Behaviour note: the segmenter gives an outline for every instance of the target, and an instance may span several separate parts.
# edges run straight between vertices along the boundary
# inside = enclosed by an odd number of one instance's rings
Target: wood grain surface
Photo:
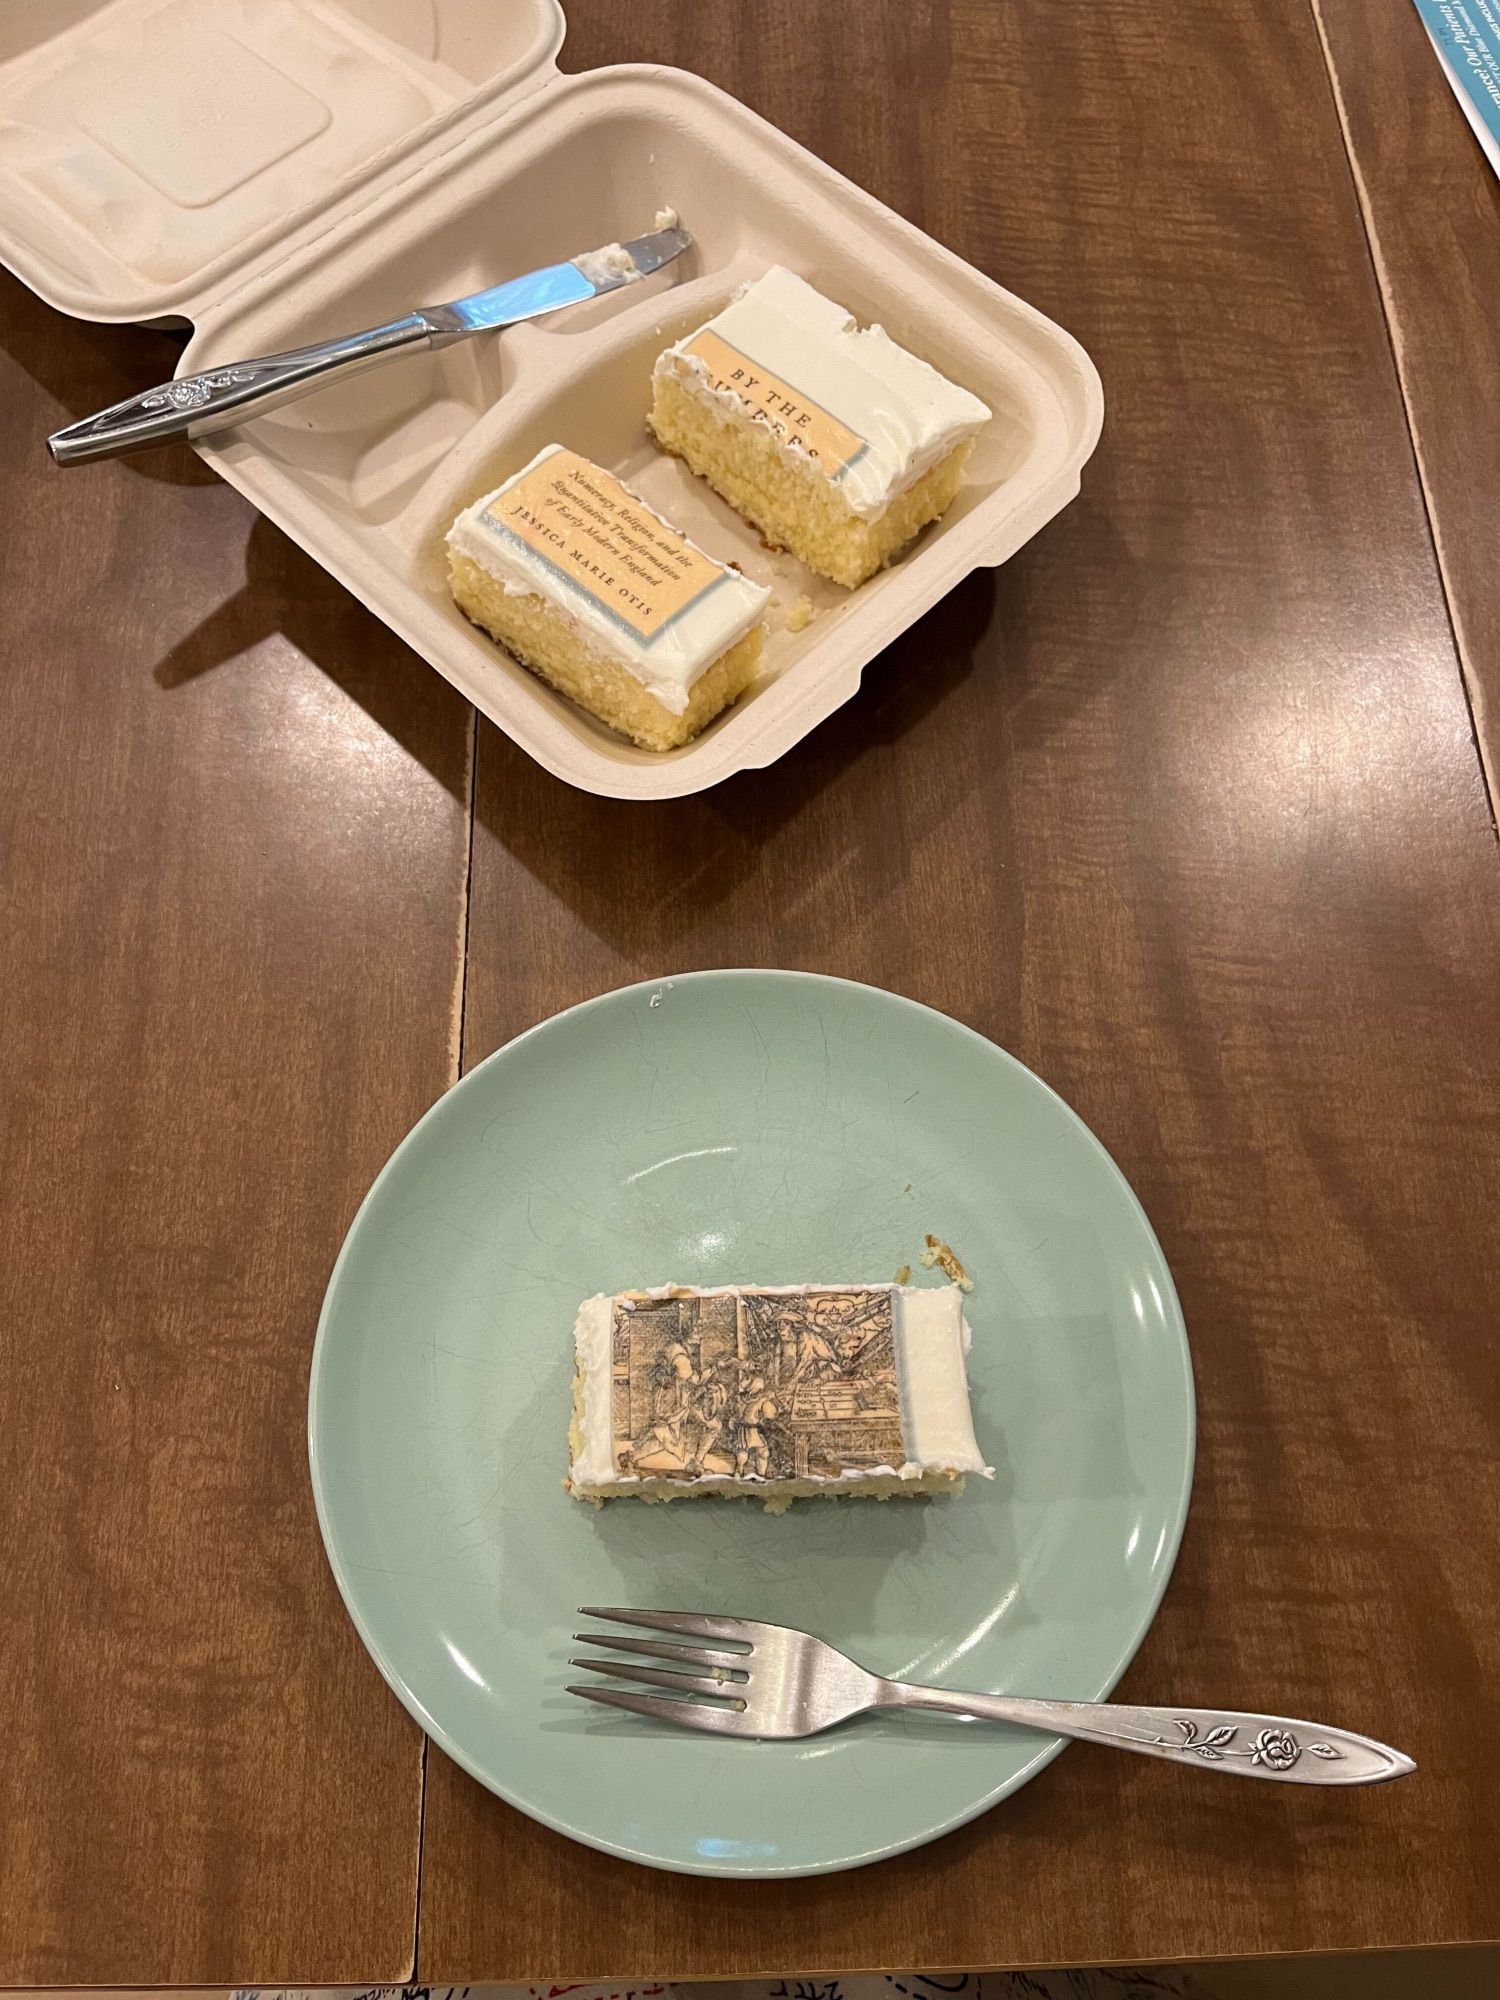
[[[399,1978],[413,1960],[421,1739],[370,1668],[331,1582],[313,1517],[304,1442],[308,1355],[322,1289],[354,1205],[401,1132],[448,1081],[467,841],[469,713],[438,678],[186,451],[63,475],[46,464],[46,431],[171,373],[178,347],[168,336],[70,324],[0,273],[0,710],[4,1008],[0,1044],[0,1394],[5,1444],[0,1787],[0,1982],[219,1983]]]
[[[1078,1963],[1495,1937],[1500,1640],[1490,1598],[1500,1542],[1495,1348],[1500,870],[1378,294],[1313,18],[1305,5],[961,4],[866,11],[857,36],[838,0],[722,7],[574,1],[568,65],[660,58],[707,73],[1082,337],[1102,368],[1109,414],[1082,499],[996,577],[975,576],[870,669],[862,694],[777,767],[649,811],[565,793],[490,729],[480,730],[466,1028],[469,1061],[555,1008],[634,977],[734,962],[808,966],[882,983],[951,1011],[1020,1055],[1080,1109],[1139,1189],[1178,1277],[1198,1368],[1202,1430],[1194,1506],[1175,1580],[1126,1690],[1334,1715],[1405,1745],[1423,1766],[1412,1784],[1362,1795],[1249,1791],[1078,1746],[987,1819],[921,1852],[844,1878],[744,1886],[641,1872],[532,1826],[433,1753],[427,1790],[420,1966],[430,1980]]]
[[[1497,1295],[1500,1291],[1500,862],[1388,332],[1315,17],[1307,1],[920,0],[851,12],[837,0],[570,0],[569,68],[658,59],[709,75],[1080,336],[1102,368],[1109,414],[1082,498],[998,575],[975,575],[869,669],[861,694],[782,763],[691,801],[637,808],[569,792],[485,726],[476,741],[469,892],[470,715],[447,686],[189,455],[55,476],[39,456],[44,432],[171,371],[168,336],[70,323],[0,275],[3,1023],[0,1040],[0,1308],[7,1570],[0,1782],[0,1983],[349,1983],[400,1978],[417,1958],[427,1980],[1076,1963],[1500,1939]],[[383,1157],[455,1068],[475,1059],[551,1010],[640,975],[764,962],[864,977],[947,1009],[1016,1052],[1079,1108],[1142,1194],[1178,1278],[1199,1375],[1200,1448],[1194,1505],[1174,1583],[1124,1691],[1324,1713],[1410,1750],[1418,1778],[1366,1794],[1242,1787],[1077,1745],[997,1812],[929,1849],[857,1874],[772,1887],[651,1874],[570,1844],[501,1805],[433,1751],[422,1823],[420,1740],[363,1654],[326,1573],[306,1484],[304,1386],[319,1298],[344,1227]],[[1485,363],[1477,236],[1422,242],[1429,163],[1484,220],[1493,190],[1404,26],[1322,0],[1474,687],[1496,656],[1482,561],[1494,478],[1466,369]]]
[[[1495,524],[1500,515],[1500,327],[1494,276],[1500,265],[1500,185],[1464,119],[1413,5],[1372,7],[1359,0],[1316,0],[1384,298],[1493,803],[1500,785],[1500,572],[1495,561]]]

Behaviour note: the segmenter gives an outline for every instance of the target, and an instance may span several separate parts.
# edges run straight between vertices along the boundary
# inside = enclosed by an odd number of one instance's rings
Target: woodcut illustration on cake
[[[615,1302],[613,1328],[613,1422],[618,1469],[645,1477],[697,1479],[709,1474],[761,1480],[836,1476],[841,1469],[901,1465],[905,1459],[893,1355],[891,1295],[885,1290],[780,1295],[748,1292]]]

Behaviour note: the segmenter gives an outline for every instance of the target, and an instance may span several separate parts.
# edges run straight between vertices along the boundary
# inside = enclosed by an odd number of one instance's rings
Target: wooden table
[[[0,1303],[6,1460],[0,1981],[148,1983],[427,1980],[1072,1963],[1500,1938],[1497,1289],[1500,1198],[1500,862],[1476,727],[1494,765],[1500,648],[1496,192],[1406,5],[1351,0],[892,2],[852,18],[841,0],[571,0],[570,68],[648,57],[705,72],[1082,337],[1103,371],[1110,414],[1081,499],[997,576],[975,575],[870,670],[863,693],[778,766],[681,803],[642,809],[574,794],[536,769],[309,561],[185,452],[61,477],[41,457],[42,433],[169,371],[169,336],[70,323],[3,281],[4,991]],[[424,1745],[359,1648],[321,1557],[304,1469],[303,1400],[315,1312],[342,1231],[387,1150],[460,1069],[553,1009],[638,976],[723,963],[817,967],[917,995],[1011,1048],[1078,1107],[1139,1189],[1179,1280],[1197,1365],[1202,1429],[1194,1505],[1175,1580],[1125,1691],[1287,1704],[1390,1737],[1420,1760],[1416,1781],[1362,1795],[1233,1788],[1078,1746],[993,1815],[934,1847],[865,1872],[771,1889],[653,1875],[570,1845],[499,1804]]]

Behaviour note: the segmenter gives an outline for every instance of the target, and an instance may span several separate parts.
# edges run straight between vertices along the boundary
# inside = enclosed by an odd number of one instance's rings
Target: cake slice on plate
[[[889,338],[880,326],[858,327],[852,315],[792,272],[775,265],[702,326],[665,351],[655,364],[650,426],[660,446],[683,459],[774,546],[788,550],[817,573],[852,589],[897,556],[924,526],[940,518],[954,501],[973,439],[992,414],[983,402]]]
[[[744,692],[758,671],[769,591],[704,552],[613,475],[563,446],[550,444],[507,482],[463,509],[447,535],[451,594],[461,611],[527,667],[616,731],[652,751],[684,745]]]
[[[580,1307],[575,1324],[574,1410],[570,1433],[570,1491],[580,1500],[750,1497],[778,1512],[802,1497],[888,1497],[961,1490],[967,1473],[992,1476],[978,1449],[970,1415],[965,1359],[970,1337],[959,1288],[876,1284],[698,1289],[674,1286],[590,1298]]]

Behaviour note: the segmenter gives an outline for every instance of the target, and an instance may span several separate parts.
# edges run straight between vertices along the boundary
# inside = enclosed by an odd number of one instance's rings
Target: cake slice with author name
[[[447,534],[450,587],[459,609],[525,666],[619,733],[654,751],[686,743],[743,693],[758,672],[769,591],[709,555],[612,474],[564,446],[549,444],[512,478],[463,509]]]

